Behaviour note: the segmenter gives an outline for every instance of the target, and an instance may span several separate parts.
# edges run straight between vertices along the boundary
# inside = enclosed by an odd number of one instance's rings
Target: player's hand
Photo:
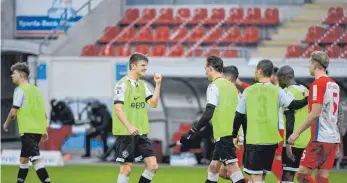
[[[132,126],[131,125],[128,129],[129,133],[133,135],[138,135],[139,133],[138,129]]]
[[[158,73],[154,73],[154,82],[155,80],[156,84],[160,84],[162,79],[162,78],[161,74]]]
[[[239,140],[239,137],[235,137],[237,138],[233,138],[233,142],[234,146],[238,149],[239,148],[238,144]]]
[[[197,131],[193,128],[188,131],[188,132],[181,136],[180,141],[180,143],[184,145],[188,145],[191,141],[193,137],[193,136],[196,132]]]
[[[3,125],[3,130],[6,132],[8,132],[8,127],[9,125],[6,121]]]
[[[49,139],[48,134],[43,134],[42,137],[43,140],[45,141]]]
[[[299,136],[300,135],[294,132],[293,135],[292,133],[288,139],[288,143],[289,145],[293,145],[295,141],[296,141]]]
[[[287,145],[286,148],[286,153],[288,158],[294,162],[295,161],[295,157],[293,153],[292,152],[292,145]]]

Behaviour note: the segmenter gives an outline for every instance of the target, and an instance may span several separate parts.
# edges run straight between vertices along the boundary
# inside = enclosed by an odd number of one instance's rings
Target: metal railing
[[[57,37],[57,33],[58,31],[63,29],[65,35],[67,32],[67,28],[69,25],[69,21],[76,17],[81,11],[87,10],[87,13],[85,14],[89,14],[92,10],[92,3],[98,0],[89,0],[85,3],[69,17],[63,21],[60,21],[60,24],[54,29],[53,29],[51,33],[46,36],[45,37],[39,44],[39,54],[41,55],[43,52],[43,47],[49,44],[50,40],[55,38]],[[62,17],[66,16],[66,12],[63,12],[60,17]]]

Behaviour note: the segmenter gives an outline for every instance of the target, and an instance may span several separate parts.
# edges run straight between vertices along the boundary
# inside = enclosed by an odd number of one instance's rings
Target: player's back
[[[313,103],[322,104],[322,110],[320,115],[316,122],[311,128],[311,140],[315,141],[331,143],[340,143],[340,137],[337,124],[338,114],[338,108],[340,97],[340,89],[337,83],[333,79],[329,77],[324,76],[315,80],[310,87],[310,90],[308,104],[309,112],[311,112]]]

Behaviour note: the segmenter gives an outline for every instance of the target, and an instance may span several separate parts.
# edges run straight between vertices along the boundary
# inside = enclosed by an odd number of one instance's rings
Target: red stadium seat
[[[170,49],[171,53],[170,52],[168,56],[171,57],[181,57],[183,55],[184,51],[184,47],[181,45],[176,45],[178,46],[174,46]]]
[[[157,20],[154,22],[157,24],[173,24],[173,9],[171,8],[161,8],[159,11],[159,16]]]
[[[137,42],[152,42],[153,40],[153,38],[152,27],[143,27],[139,28],[139,29],[134,41]]]
[[[265,11],[264,16],[265,17],[261,19],[260,23],[266,25],[274,25],[279,23],[279,13],[277,8],[267,8]]]
[[[327,31],[324,38],[323,37],[322,43],[333,43],[339,39],[341,37],[342,33],[342,28],[339,26],[335,26],[337,27],[330,27]]]
[[[130,27],[128,30],[128,27],[123,27],[121,32],[119,33],[122,34],[117,40],[114,41],[118,43],[127,42],[135,35],[136,31],[134,27]]]
[[[192,124],[190,123],[180,123],[179,130],[179,132],[185,133],[189,131],[192,127]]]
[[[229,12],[229,16],[226,21],[227,24],[239,24],[243,18],[244,14],[244,12],[243,8],[231,8]]]
[[[309,58],[312,52],[315,51],[322,51],[322,48],[318,45],[311,45],[307,47],[304,52],[302,56],[305,58]]]
[[[208,20],[207,19],[206,24],[217,24],[225,19],[225,9],[223,8],[213,8],[212,10],[212,14]]]
[[[182,8],[178,9],[177,13],[174,19],[174,23],[176,24],[180,24],[186,21],[190,18],[191,15],[190,10],[189,8]]]
[[[205,28],[202,26],[197,26],[193,28],[192,28],[191,32],[192,31],[189,37],[190,38],[184,41],[186,42],[196,42],[200,40],[204,35],[205,37]]]
[[[142,14],[140,20],[136,23],[139,24],[146,24],[156,17],[156,9],[152,8],[145,8],[144,10],[143,8]]]
[[[155,45],[154,47],[153,45],[152,52],[152,56],[164,56],[166,52],[166,46],[164,45]]]
[[[220,55],[220,51],[217,49],[210,49],[202,55],[204,56],[202,57],[207,57],[213,55],[219,56]]]
[[[324,19],[323,23],[326,24],[334,24],[338,22],[342,19],[344,15],[342,7],[330,7],[328,13],[327,17]]]
[[[167,26],[160,26],[162,27],[157,27],[155,35],[155,38],[154,38],[156,42],[167,42],[169,41],[170,33],[170,28]]]
[[[289,45],[287,48],[286,58],[296,58],[301,57],[303,50],[301,46],[302,45]]]
[[[222,27],[218,27],[218,28],[214,30],[210,30],[210,31],[214,31],[202,42],[207,43],[211,43],[216,42],[219,38],[220,40],[221,35],[223,35],[223,31]]]
[[[169,38],[170,42],[177,42],[184,38],[187,34],[188,31],[186,27],[176,27],[172,32]]]
[[[91,45],[84,46],[83,50],[82,51],[81,56],[97,56],[98,54],[98,49],[96,45],[93,44]]]
[[[222,54],[224,56],[222,57],[229,58],[237,58],[238,56],[238,51],[236,50],[224,50]]]
[[[194,49],[189,51],[187,55],[187,57],[193,57],[191,56],[197,57],[201,57],[203,52],[203,49],[200,47],[198,47]]]
[[[333,45],[331,46],[327,46],[325,49],[326,54],[330,57],[328,58],[338,58],[340,55],[340,47],[337,45]]]
[[[111,26],[107,27],[104,31],[104,33],[102,37],[98,39],[98,42],[103,43],[107,43],[109,42],[116,37],[119,32],[119,28],[118,26],[114,26],[112,27]]]
[[[343,49],[342,53],[340,57],[343,58],[347,58],[347,46],[346,44],[343,48]]]
[[[98,55],[101,56],[114,56],[114,53],[115,49],[113,45],[103,45],[100,50]]]
[[[120,47],[118,48],[116,56],[119,56],[126,57],[131,55],[132,49],[129,45],[120,45],[122,46],[118,46]]]
[[[135,52],[137,52],[141,53],[145,55],[148,55],[149,53],[149,46],[145,44],[139,44],[141,45],[136,45],[135,50]]]
[[[188,21],[188,24],[197,24],[206,19],[207,19],[208,13],[206,8],[198,8],[194,9],[194,14],[192,19],[189,23]]]
[[[347,28],[340,38],[339,43],[347,43]]]
[[[314,43],[318,41],[323,35],[324,33],[324,29],[322,27],[316,26],[311,26],[308,30],[308,31],[304,40],[302,41],[305,43]]]
[[[234,27],[230,27],[227,32],[227,36],[222,40],[220,41],[223,43],[227,43],[238,42],[238,41],[240,38],[240,33],[241,35],[240,31],[241,32],[239,27],[237,26],[232,26]]]
[[[247,10],[247,14],[245,18],[241,20],[241,23],[244,24],[259,24],[261,20],[261,12],[260,8],[248,8]]]
[[[126,10],[125,15],[121,21],[119,22],[122,24],[129,24],[136,20],[139,16],[140,12],[139,14],[139,9],[135,8],[130,8]]]
[[[257,27],[251,26],[249,26],[245,28],[244,31],[243,35],[241,37],[238,41],[239,43],[248,44],[254,44],[259,42],[259,28]]]

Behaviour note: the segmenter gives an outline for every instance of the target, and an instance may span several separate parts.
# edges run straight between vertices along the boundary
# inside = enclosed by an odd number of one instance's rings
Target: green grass
[[[119,169],[119,166],[101,165],[95,165],[91,166],[85,165],[69,165],[62,167],[47,167],[52,183],[116,183]],[[151,183],[202,183],[205,181],[207,174],[207,168],[197,167],[161,167]],[[1,183],[12,183],[16,181],[18,166],[1,166]],[[331,173],[330,180],[331,183],[347,183],[347,171],[336,171]],[[141,167],[133,167],[133,171],[130,177],[130,183],[137,183],[140,176],[145,168]],[[25,183],[36,183],[40,182],[33,168],[31,167]],[[274,176],[270,174],[267,178],[266,183],[277,183]],[[219,179],[219,183],[226,183],[231,181]]]

